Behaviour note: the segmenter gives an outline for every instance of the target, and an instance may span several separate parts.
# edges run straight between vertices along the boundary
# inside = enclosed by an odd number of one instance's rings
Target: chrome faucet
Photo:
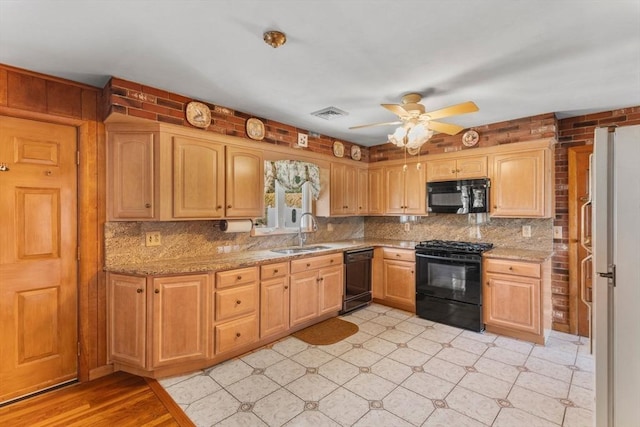
[[[307,231],[303,232],[302,230],[303,226],[303,220],[306,215],[311,216],[312,231],[314,232],[318,230],[318,225],[316,217],[310,212],[304,212],[299,219],[299,228],[298,232],[299,246],[303,247],[306,241],[307,236],[306,235]]]

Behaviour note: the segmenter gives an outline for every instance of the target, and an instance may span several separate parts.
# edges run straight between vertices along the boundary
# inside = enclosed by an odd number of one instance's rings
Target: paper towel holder
[[[221,220],[219,224],[221,231],[226,232],[250,232],[253,227],[253,221],[250,219],[246,219],[244,220]]]

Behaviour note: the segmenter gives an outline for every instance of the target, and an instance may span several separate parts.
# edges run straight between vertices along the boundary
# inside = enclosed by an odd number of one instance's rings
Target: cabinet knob
[[[236,304],[239,305],[241,304],[241,300],[236,300]]]
[[[242,280],[242,276],[240,275],[238,275],[237,278],[238,282],[240,280]]]
[[[333,263],[334,261],[334,259],[332,259],[331,258],[330,263]]]
[[[227,208],[232,208],[232,205],[227,205]]]
[[[236,335],[237,338],[241,337],[241,333],[239,332],[237,332]]]
[[[401,255],[397,253],[396,252],[396,257],[400,257]]]
[[[451,171],[452,174],[455,174],[456,172],[455,168],[454,170],[453,168]]]
[[[136,290],[137,293],[142,293],[143,291],[143,289],[141,288],[139,288],[137,289]]]
[[[487,281],[486,284],[489,288],[490,286],[490,281]]]
[[[146,203],[145,206],[145,208],[150,208],[151,206],[151,204],[150,203]]]
[[[154,293],[159,294],[160,292],[160,290],[159,289],[155,289],[154,292]]]
[[[511,266],[510,265],[508,269],[511,271],[513,270],[513,267]]]
[[[284,289],[287,290],[288,288],[288,286],[284,286]]]
[[[223,208],[221,207],[223,206],[219,205],[217,207],[216,205],[216,210],[219,210]]]
[[[497,209],[497,205],[493,205],[493,209]]]
[[[274,272],[272,273],[276,274],[280,271],[278,269],[274,269]]]
[[[307,262],[306,267],[310,267],[311,265],[312,264],[308,263]]]

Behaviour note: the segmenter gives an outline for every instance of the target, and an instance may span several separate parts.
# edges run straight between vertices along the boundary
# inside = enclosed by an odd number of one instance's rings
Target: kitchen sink
[[[276,253],[285,254],[294,254],[308,252],[312,252],[321,250],[330,249],[330,246],[317,245],[312,246],[308,246],[288,248],[278,249],[272,249],[271,251]]]

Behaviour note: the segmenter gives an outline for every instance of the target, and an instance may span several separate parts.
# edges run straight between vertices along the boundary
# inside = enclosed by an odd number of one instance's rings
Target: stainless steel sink
[[[272,249],[271,251],[276,253],[285,254],[293,254],[318,251],[328,249],[332,249],[328,246],[318,245],[308,246],[288,248],[278,249]]]

